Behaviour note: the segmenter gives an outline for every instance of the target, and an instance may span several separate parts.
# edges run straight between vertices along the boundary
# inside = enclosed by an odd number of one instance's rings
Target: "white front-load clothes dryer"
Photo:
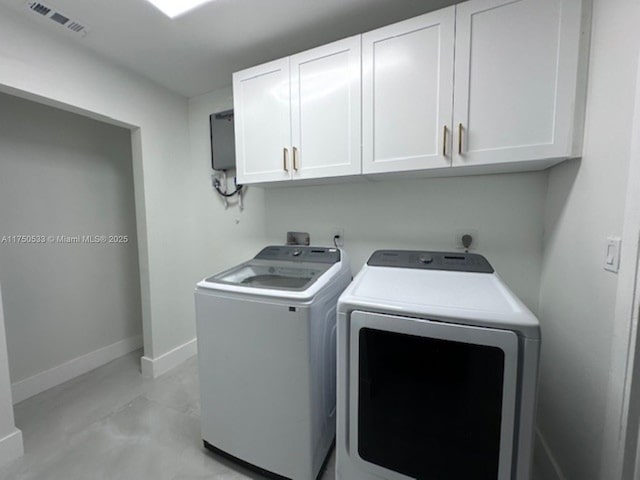
[[[336,308],[338,298],[352,278],[345,252],[335,248],[290,246],[272,246],[264,248],[254,259],[198,283],[195,294],[201,404],[201,421],[202,437],[207,448],[271,475],[298,480],[315,480],[335,438],[336,338]]]
[[[540,338],[539,321],[507,287],[484,257],[474,254],[407,251],[376,251],[340,298],[338,306],[338,390],[336,478],[340,480],[530,480]]]

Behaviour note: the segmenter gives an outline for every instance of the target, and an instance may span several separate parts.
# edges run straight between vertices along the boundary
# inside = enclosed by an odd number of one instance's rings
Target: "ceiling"
[[[25,6],[26,0],[0,0],[0,4],[18,11],[54,35],[71,36],[74,41],[143,76],[177,93],[190,97],[232,84],[232,72],[285,56],[456,3],[456,0],[216,0],[173,20],[166,17],[145,0],[41,0],[44,4],[54,7],[66,16],[85,25],[90,32],[83,38],[52,22],[41,18]]]

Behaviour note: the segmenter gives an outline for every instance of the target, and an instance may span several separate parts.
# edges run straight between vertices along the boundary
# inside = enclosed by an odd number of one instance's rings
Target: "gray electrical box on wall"
[[[234,123],[234,113],[232,109],[224,112],[215,113],[210,115],[210,127],[212,166],[213,170],[228,170],[235,169],[235,146]]]

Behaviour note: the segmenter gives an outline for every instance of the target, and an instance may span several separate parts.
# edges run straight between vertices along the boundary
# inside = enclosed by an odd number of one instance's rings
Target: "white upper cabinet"
[[[362,35],[363,86],[363,173],[376,173],[449,167],[451,163],[451,136],[454,54],[455,6],[444,9],[373,31]]]
[[[582,142],[585,94],[588,27],[583,21],[583,0],[472,0],[234,74],[234,93],[238,183],[267,183],[398,172],[421,172],[425,175],[458,175],[543,169],[565,159],[579,156]]]
[[[303,179],[361,174],[361,50],[360,35],[290,57],[291,79],[292,147],[293,179]]]
[[[454,114],[455,143],[453,165],[457,167],[565,159],[574,155],[574,138],[580,134],[581,123],[575,119],[581,31],[581,2],[577,0],[473,0],[458,5],[456,16]]]
[[[272,62],[234,74],[234,97],[237,175],[238,183],[245,184],[354,175],[361,174],[361,50],[360,35],[283,59]]]
[[[233,78],[237,180],[241,184],[285,180],[291,179],[291,134],[289,72],[289,59],[286,58],[236,73]]]

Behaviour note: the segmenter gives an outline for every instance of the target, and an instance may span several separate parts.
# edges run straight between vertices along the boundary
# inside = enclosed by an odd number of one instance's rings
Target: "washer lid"
[[[341,279],[351,273],[345,253],[339,249],[326,247],[284,246],[271,246],[263,249],[255,258],[222,272],[204,279],[197,283],[197,289],[203,291],[214,291],[245,295],[302,301],[309,301],[320,291],[329,285],[339,275]]]
[[[322,263],[300,263],[260,261],[255,259],[221,273],[210,277],[204,281],[211,283],[221,283],[231,285],[239,285],[248,287],[298,291],[305,290],[326,272],[331,265]]]
[[[463,324],[513,330],[529,338],[540,338],[539,321],[495,273],[482,273],[411,268],[394,268],[365,265],[361,271],[340,298],[339,307],[340,311],[348,311],[356,309],[367,311],[375,311]]]
[[[354,285],[353,292],[356,296],[409,305],[428,307],[443,307],[453,309],[501,313],[511,313],[520,311],[521,306],[497,276],[489,274],[409,269],[395,269],[380,267],[367,267],[366,274]]]

